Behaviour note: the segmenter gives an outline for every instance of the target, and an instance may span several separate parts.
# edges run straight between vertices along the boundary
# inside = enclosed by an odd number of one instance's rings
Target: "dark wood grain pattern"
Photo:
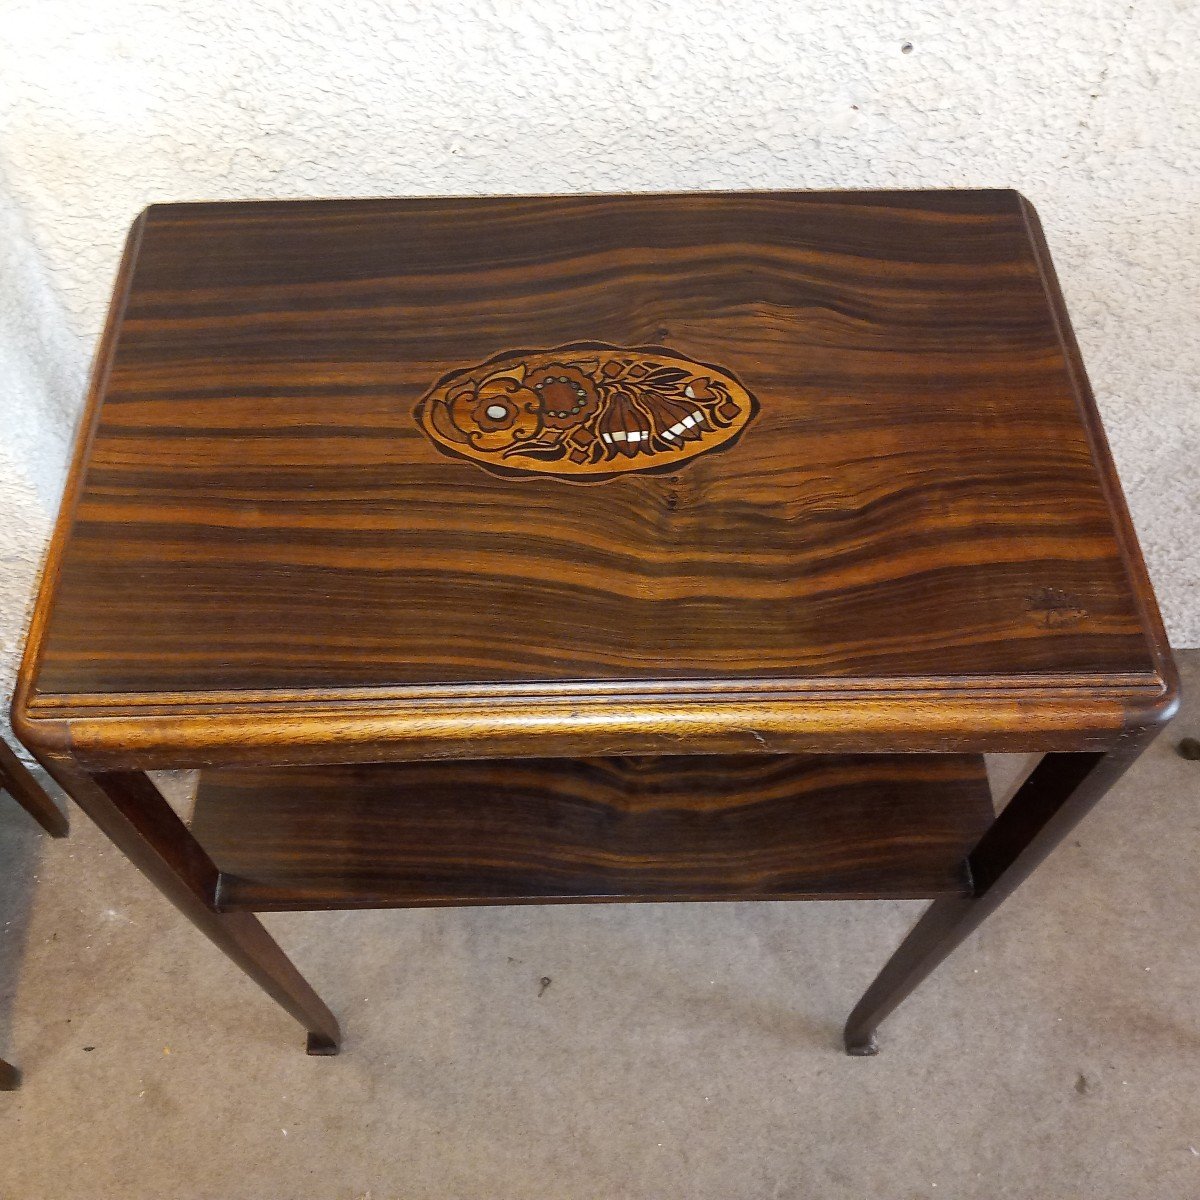
[[[995,191],[529,198],[154,206],[139,222],[98,370],[76,470],[36,615],[15,718],[25,739],[112,766],[320,760],[332,741],[353,758],[704,751],[1071,748],[1109,745],[1125,727],[1169,712],[1175,689],[1164,638],[1034,216],[1016,193]],[[756,396],[761,410],[731,447],[684,462],[671,474],[629,473],[589,488],[544,475],[505,479],[442,452],[419,426],[413,407],[447,374],[514,349],[579,343],[667,347],[695,362],[720,364]]]
[[[978,756],[714,756],[417,763],[264,770],[226,769],[204,773],[191,830],[223,872],[219,901],[222,908],[276,909],[573,900],[677,900],[928,897],[969,892],[965,858],[993,818],[983,761]]]

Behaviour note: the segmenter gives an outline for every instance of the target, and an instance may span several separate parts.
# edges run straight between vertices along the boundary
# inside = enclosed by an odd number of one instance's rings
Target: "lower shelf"
[[[963,755],[866,755],[862,756],[713,756],[407,763],[263,770],[223,769],[203,773],[191,828],[223,873],[220,900],[224,909],[270,910],[570,901],[867,898],[931,898],[970,890],[965,857],[993,817],[982,757]]]

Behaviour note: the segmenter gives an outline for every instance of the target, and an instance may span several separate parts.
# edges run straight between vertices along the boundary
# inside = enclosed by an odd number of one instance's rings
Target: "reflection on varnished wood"
[[[203,776],[192,828],[227,877],[220,892],[224,906],[260,909],[602,899],[725,899],[886,896],[919,897],[966,892],[965,856],[991,820],[991,803],[981,759],[975,756],[700,756],[576,760],[556,759],[212,771]]]

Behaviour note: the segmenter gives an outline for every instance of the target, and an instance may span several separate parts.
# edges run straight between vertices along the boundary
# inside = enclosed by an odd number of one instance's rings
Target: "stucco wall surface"
[[[1184,0],[973,3],[747,0],[427,3],[177,0],[0,0],[0,686],[9,682],[86,375],[126,227],[149,201],[214,198],[791,187],[1017,186],[1039,206],[1172,637],[1178,645],[1200,645],[1200,408],[1198,404],[1200,292],[1200,8]]]

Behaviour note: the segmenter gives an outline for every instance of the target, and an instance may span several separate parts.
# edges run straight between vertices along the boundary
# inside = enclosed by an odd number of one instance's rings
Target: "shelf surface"
[[[259,770],[224,768],[203,773],[191,828],[223,873],[221,907],[256,910],[601,900],[920,898],[968,892],[967,855],[993,817],[982,757],[965,755],[773,756],[758,755],[440,762]]]

